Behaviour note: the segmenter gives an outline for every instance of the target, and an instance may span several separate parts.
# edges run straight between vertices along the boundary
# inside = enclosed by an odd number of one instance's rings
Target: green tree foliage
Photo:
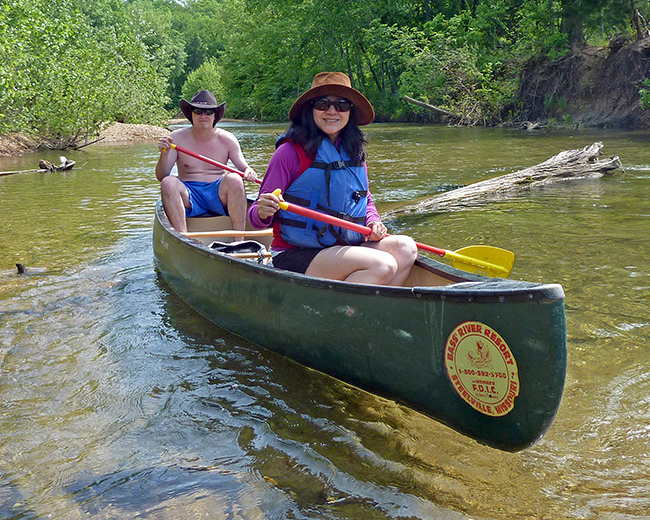
[[[392,58],[374,55],[375,38],[366,30],[378,22],[389,26],[398,23],[405,25],[419,16],[417,3],[391,0],[370,0],[363,2],[352,0],[246,0],[247,19],[234,36],[229,49],[237,52],[227,52],[223,68],[229,72],[223,77],[226,92],[235,96],[233,107],[242,111],[242,115],[276,119],[285,118],[291,104],[299,94],[308,88],[314,75],[322,70],[341,70],[348,74],[356,87],[363,91],[375,102],[385,104],[388,96],[393,96],[387,107],[394,103],[399,73],[390,62]]]
[[[185,100],[190,100],[195,93],[202,89],[210,90],[215,96],[220,103],[224,96],[221,80],[221,70],[218,59],[213,57],[204,62],[201,66],[189,73],[186,81],[183,86],[182,95]]]
[[[163,81],[164,92],[167,96],[166,106],[171,108],[172,100],[178,96],[178,85],[184,82],[186,74],[186,63],[188,56],[185,43],[185,36],[179,31],[174,28],[174,16],[180,9],[179,4],[163,1],[141,0],[133,0],[127,4],[125,11],[126,22],[132,28],[134,37],[142,44],[149,63]]]
[[[71,138],[93,133],[102,121],[150,122],[160,120],[171,110],[177,111],[180,97],[190,98],[197,89],[208,88],[228,103],[228,116],[283,121],[296,97],[308,88],[315,73],[325,70],[346,71],[355,86],[370,98],[380,120],[420,118],[423,110],[404,101],[406,95],[459,114],[466,124],[485,124],[516,116],[519,80],[526,65],[556,59],[573,47],[588,43],[607,44],[609,39],[649,37],[650,0],[366,0],[93,0],[0,0],[0,132],[19,131]]]
[[[233,35],[241,24],[244,11],[239,0],[196,0],[185,2],[184,8],[172,1],[169,7],[172,14],[172,27],[179,44],[183,46],[186,58],[182,68],[179,72],[172,75],[170,81],[170,95],[173,107],[178,108],[177,102],[184,90],[184,84],[190,74],[201,66],[204,62],[215,59],[220,62]]]
[[[641,97],[640,102],[641,106],[645,109],[650,107],[650,78],[643,81],[643,89],[640,89],[640,93]]]
[[[83,135],[92,136],[102,122],[120,120],[135,122],[153,121],[161,117],[166,91],[166,77],[156,69],[162,64],[172,62],[157,55],[144,41],[147,34],[143,27],[153,23],[144,17],[136,19],[143,24],[138,26],[127,8],[135,8],[122,2],[109,0],[97,2],[91,17],[83,11],[85,2],[70,0],[61,0],[55,3],[44,0],[1,0],[0,5],[0,57],[4,66],[0,70],[0,132],[18,131],[32,133],[55,140],[73,142]]]

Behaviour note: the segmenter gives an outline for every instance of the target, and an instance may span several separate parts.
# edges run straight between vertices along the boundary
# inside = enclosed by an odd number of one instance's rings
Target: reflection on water
[[[390,222],[391,231],[405,231],[424,242],[452,249],[480,242],[516,251],[513,278],[563,283],[566,293],[569,346],[568,381],[558,417],[544,439],[526,451],[512,455],[484,447],[402,406],[358,390],[232,336],[198,316],[173,294],[153,270],[151,239],[152,210],[160,188],[152,171],[158,156],[155,145],[97,146],[66,154],[78,163],[70,173],[0,176],[0,400],[0,518],[367,518],[618,519],[643,518],[650,509],[650,351],[645,347],[649,336],[650,256],[650,156],[646,135],[635,133],[543,133],[410,125],[372,125],[369,129],[373,195],[382,210],[452,187],[537,164],[562,150],[604,141],[604,153],[619,155],[626,170],[604,178],[569,181],[509,199],[444,214],[418,215]],[[255,169],[261,173],[284,126],[228,123]],[[0,170],[27,169],[40,158],[58,162],[58,153],[1,160]],[[16,261],[31,268],[26,275],[16,275]]]

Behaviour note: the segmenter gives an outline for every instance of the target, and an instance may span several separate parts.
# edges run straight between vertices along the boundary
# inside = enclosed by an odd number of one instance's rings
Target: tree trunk
[[[637,8],[634,0],[630,0],[630,5],[632,14],[631,17],[632,23],[635,29],[636,33],[636,40],[638,41],[642,40],[645,36],[647,32],[647,30],[645,34],[641,27],[640,14]]]
[[[431,197],[425,200],[383,213],[382,218],[387,220],[415,213],[423,213],[445,211],[461,205],[465,206],[472,203],[483,202],[490,199],[501,198],[527,190],[570,178],[581,178],[608,173],[622,166],[619,159],[616,155],[607,159],[598,159],[603,143],[597,142],[582,149],[564,151],[542,163],[517,172],[482,181]]]
[[[562,18],[561,23],[561,32],[567,34],[569,46],[572,48],[579,46],[585,42],[582,10],[579,0],[561,0],[562,7],[561,14]]]

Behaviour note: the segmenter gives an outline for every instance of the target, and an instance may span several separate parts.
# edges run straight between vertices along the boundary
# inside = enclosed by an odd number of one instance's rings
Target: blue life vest
[[[366,219],[367,195],[368,189],[367,174],[362,161],[352,160],[344,150],[340,151],[327,139],[323,139],[314,160],[288,188],[282,196],[286,201],[363,225]],[[322,248],[338,244],[356,245],[361,243],[366,239],[362,234],[311,219],[280,209],[278,216],[282,238],[294,246]],[[306,155],[297,144],[292,142],[301,157]]]

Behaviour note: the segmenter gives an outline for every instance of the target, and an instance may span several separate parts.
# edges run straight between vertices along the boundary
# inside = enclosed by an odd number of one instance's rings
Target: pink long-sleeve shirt
[[[280,145],[271,158],[260,188],[260,193],[268,193],[280,188],[283,193],[300,175],[300,159],[292,143],[287,141]],[[257,200],[249,207],[248,216],[251,225],[258,229],[266,228],[271,224],[273,217],[262,220],[257,210]],[[366,225],[372,222],[381,220],[369,190],[367,194]],[[275,226],[272,250],[282,250],[292,247],[279,236],[279,229]],[[364,166],[367,176],[367,166],[364,162]]]

